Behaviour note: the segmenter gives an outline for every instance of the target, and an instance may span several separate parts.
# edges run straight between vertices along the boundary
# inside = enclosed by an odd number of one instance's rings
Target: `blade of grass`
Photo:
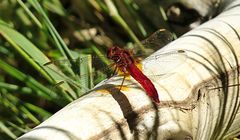
[[[34,15],[29,9],[21,0],[17,0],[17,1],[22,8],[24,9],[27,14],[28,16],[29,14],[29,16],[35,23],[39,28],[42,28],[42,24],[41,23]]]
[[[31,88],[27,87],[21,87],[17,85],[5,83],[4,82],[0,82],[0,88],[9,90],[10,91],[14,91],[15,92],[16,91],[27,94],[31,94],[33,92]]]
[[[108,11],[104,11],[107,12],[108,12],[109,16],[112,17],[113,20],[117,23],[127,32],[130,37],[138,46],[142,52],[145,52],[145,48],[141,43],[140,41],[131,29],[124,20],[119,14],[117,9],[112,1],[113,0],[104,0],[106,4],[107,8],[108,6]],[[98,1],[98,3],[103,3],[100,1]],[[101,5],[103,4],[98,4]]]
[[[137,26],[144,37],[148,36],[147,35],[147,33],[145,29],[143,24],[142,23],[141,19],[137,13],[136,12],[134,8],[131,7],[133,6],[131,6],[133,2],[133,1],[128,0],[124,0],[123,2],[128,10],[132,17],[133,18],[134,18],[137,25]]]
[[[75,59],[71,53],[67,46],[59,34],[44,11],[42,7],[37,0],[30,0],[32,1],[28,1],[36,10],[43,18],[43,22],[46,26],[56,45],[56,46],[58,49],[62,54],[65,59],[68,59],[71,64],[71,66],[69,67],[65,67],[65,68],[72,76],[70,77],[78,77],[75,75],[79,74],[75,72],[76,65],[77,65],[74,60],[76,60]],[[77,97],[75,96],[74,96],[71,94],[75,99]]]
[[[46,99],[56,103],[59,104],[60,102],[56,100],[57,99],[57,93],[55,93],[38,82],[33,78],[32,77],[21,72],[15,68],[9,65],[0,59],[0,69],[1,69],[13,77],[21,81],[26,84],[26,85],[34,90],[40,95]],[[67,95],[66,100],[71,100]],[[66,97],[65,93],[63,96],[65,95]]]
[[[59,0],[48,0],[46,1],[41,1],[43,2],[43,6],[50,11],[55,13],[61,16],[66,16],[66,12],[61,3]]]
[[[19,54],[25,58],[31,65],[41,73],[41,75],[45,77],[48,81],[52,82],[52,80],[48,75],[36,62],[40,62],[44,64],[45,63],[50,61],[48,58],[29,41],[23,36],[21,34],[5,25],[0,23],[0,32],[3,37],[12,45],[13,48],[17,50]],[[35,59],[32,59],[30,58],[29,55],[33,58]],[[37,60],[35,61],[33,60]]]
[[[50,61],[38,48],[22,35],[16,31],[0,23],[0,32],[5,39],[9,42],[14,49],[18,51],[21,56],[23,56],[26,61],[31,64],[34,68],[40,72],[43,77],[47,79],[50,83],[54,84],[64,80],[59,74],[51,70],[52,69],[54,69],[59,72],[61,71],[56,67],[57,66],[51,65],[51,69],[47,68],[49,67],[44,67],[43,65]],[[68,92],[72,97],[77,98],[76,94],[74,93],[67,83],[63,83],[65,84],[60,85],[60,89],[61,88],[64,90],[68,90]],[[67,95],[63,95],[66,97],[67,97]],[[67,98],[70,99],[70,97]]]
[[[16,139],[18,137],[4,124],[1,120],[0,123],[0,129],[4,132],[10,137],[13,139]]]
[[[21,101],[15,96],[11,95],[12,94],[8,94],[4,96],[5,98],[5,99],[1,101],[5,102],[5,105],[9,106],[7,107],[9,108],[17,114],[20,114],[25,117],[32,121],[33,123],[38,124],[41,122],[26,108],[26,107],[22,105]]]
[[[22,111],[21,112],[25,114],[27,118],[28,118],[33,122],[36,124],[40,124],[40,120],[37,119],[26,107],[22,106],[21,106],[18,108]]]
[[[78,74],[76,70],[75,72],[76,67],[80,66],[74,62],[74,58],[73,56],[64,42],[54,27],[49,19],[41,6],[38,2],[39,1],[32,0],[34,1],[29,1],[38,12],[43,18],[43,20],[55,42],[60,51],[69,61],[70,59],[71,67],[71,68],[74,73],[71,77],[77,77],[76,75]],[[103,56],[103,55],[94,45],[90,45],[91,47],[98,56]],[[110,62],[106,59],[107,58],[101,57],[99,58],[101,58],[103,62],[108,63]],[[79,82],[82,80],[80,79],[75,79]],[[82,81],[85,82],[87,81]],[[75,96],[74,98],[76,98]]]
[[[84,58],[83,57],[88,59],[84,62],[79,64],[81,68],[80,70],[80,74],[82,75],[86,75],[87,77],[86,76],[85,80],[80,79],[79,83],[85,88],[79,89],[82,90],[84,91],[79,91],[79,93],[83,93],[85,92],[84,89],[90,89],[90,86],[91,88],[93,81],[92,83],[92,78],[90,77],[93,77],[89,74],[91,74],[91,69],[92,67],[91,62],[92,64],[91,59],[91,55],[80,55],[82,56],[78,59]]]
[[[89,45],[95,53],[98,57],[99,55],[99,57],[101,60],[101,61],[107,65],[111,64],[110,63],[110,62],[106,57],[102,57],[106,55],[103,55],[101,51],[93,44],[92,43],[90,44]]]
[[[74,58],[65,43],[60,36],[57,31],[54,27],[46,14],[41,6],[37,0],[30,0],[32,1],[28,1],[32,6],[33,4],[33,6],[42,17],[43,17],[44,23],[47,27],[47,29],[48,29],[56,44],[56,45],[62,54],[65,58],[71,60],[69,61],[74,60]],[[70,62],[73,63],[74,65],[74,62]]]
[[[34,112],[40,116],[45,118],[42,119],[46,119],[49,118],[52,114],[45,110],[33,104],[29,103],[24,103],[24,106],[33,112]]]
[[[40,90],[32,90],[31,88],[27,87],[21,87],[17,85],[6,83],[0,82],[0,89],[5,89],[10,92],[16,93],[20,92],[20,93],[29,95],[31,96],[40,97],[44,99],[48,100],[52,102],[53,99]],[[66,101],[62,101],[65,102],[66,105],[67,101]],[[62,105],[64,104],[60,104],[58,105]],[[51,92],[53,91],[48,91]]]
[[[24,129],[17,125],[9,121],[6,121],[6,125],[7,124],[13,128],[23,133],[25,133],[29,131],[31,129],[27,128]]]
[[[103,57],[107,55],[104,54],[97,48],[95,44],[86,37],[86,33],[84,33],[84,31],[79,30],[81,31],[76,31],[75,34],[77,37],[77,38],[81,38],[84,42],[86,45],[87,47],[88,45],[101,60],[103,62],[107,65],[111,64],[110,63],[110,61],[105,57]],[[91,33],[89,33],[90,38],[95,38],[91,36]],[[80,57],[79,55],[78,57]]]

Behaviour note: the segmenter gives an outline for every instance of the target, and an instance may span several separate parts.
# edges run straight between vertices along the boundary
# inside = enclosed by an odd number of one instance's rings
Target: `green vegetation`
[[[25,1],[19,0],[0,0],[0,139],[15,139],[43,121],[70,102],[79,97],[96,83],[107,76],[100,72],[95,75],[92,73],[98,68],[92,67],[90,55],[100,56],[102,65],[109,65],[107,58],[103,57],[107,49],[114,44],[124,46],[132,42],[138,44],[138,50],[145,51],[144,46],[138,41],[145,38],[152,33],[160,28],[167,28],[167,23],[161,18],[165,16],[160,5],[156,4],[158,1],[139,2],[131,0],[116,1],[112,0],[83,0],[79,1],[39,0],[29,0]],[[85,74],[84,79],[81,75]]]

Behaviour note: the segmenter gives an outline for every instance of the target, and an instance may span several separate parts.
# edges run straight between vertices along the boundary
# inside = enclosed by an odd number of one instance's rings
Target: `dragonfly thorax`
[[[124,72],[127,72],[127,68],[132,64],[134,63],[134,61],[133,57],[132,57],[130,52],[121,48],[117,46],[112,46],[114,47],[109,48],[107,53],[107,57],[115,62],[115,63],[120,70]]]

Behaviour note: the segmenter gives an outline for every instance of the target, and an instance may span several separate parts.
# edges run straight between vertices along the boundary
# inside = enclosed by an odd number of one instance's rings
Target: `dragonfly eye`
[[[112,59],[114,55],[114,54],[110,48],[107,53],[107,58]]]
[[[118,47],[114,46],[110,48],[109,48],[107,52],[107,57],[111,59],[112,58],[116,55],[117,52],[118,54]]]
[[[116,62],[119,62],[121,58],[118,56],[114,54],[112,54],[111,59]]]
[[[120,57],[119,59],[118,57],[116,60],[117,63],[121,61]]]

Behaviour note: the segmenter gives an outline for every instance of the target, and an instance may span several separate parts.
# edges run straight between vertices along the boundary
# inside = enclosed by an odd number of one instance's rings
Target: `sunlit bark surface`
[[[122,139],[158,139],[162,140],[173,139],[217,140],[232,137],[240,133],[240,102],[239,83],[240,35],[240,9],[240,0],[235,0],[229,5],[225,7],[221,14],[184,35],[157,52],[153,55],[170,51],[179,52],[179,55],[171,55],[165,58],[160,58],[153,61],[149,59],[144,60],[142,64],[144,73],[150,77],[158,91],[160,100],[160,104],[156,104],[151,101],[141,87],[132,79],[127,79],[127,84],[132,86],[123,87],[120,93],[116,85],[121,84],[121,78],[114,77],[100,85],[89,94],[71,103],[28,133],[19,138],[19,140],[62,140],[111,139],[115,140]],[[176,61],[170,61],[172,57]],[[152,74],[156,75],[153,77],[149,76]]]

